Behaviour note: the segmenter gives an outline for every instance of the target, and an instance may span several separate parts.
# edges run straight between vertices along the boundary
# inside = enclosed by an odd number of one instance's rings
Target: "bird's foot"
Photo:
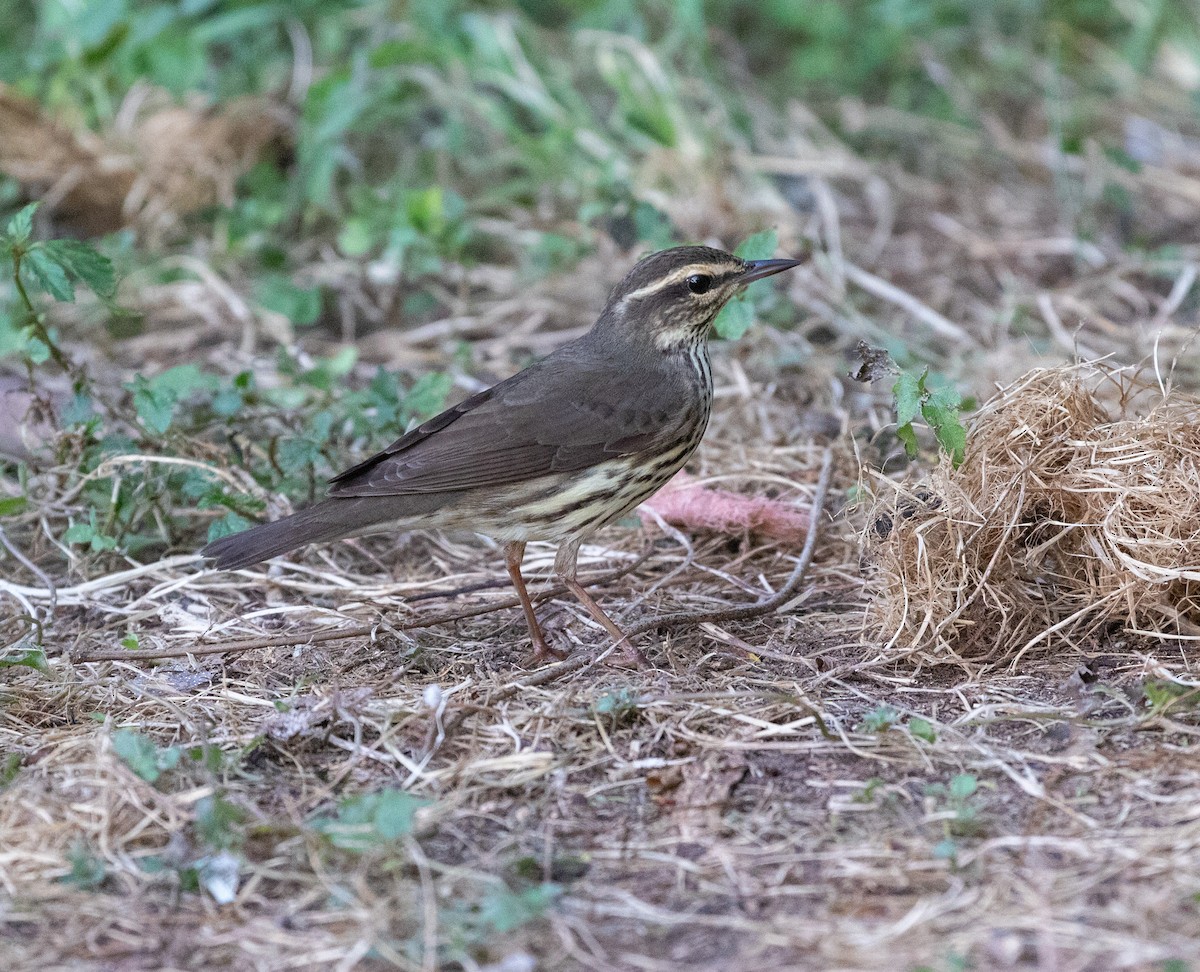
[[[569,652],[550,646],[543,637],[533,640],[533,651],[530,657],[530,666],[537,667],[542,665],[564,660],[569,657]]]
[[[627,635],[623,635],[616,644],[615,649],[608,659],[608,663],[616,667],[638,670],[643,670],[651,667],[648,659],[629,639]]]

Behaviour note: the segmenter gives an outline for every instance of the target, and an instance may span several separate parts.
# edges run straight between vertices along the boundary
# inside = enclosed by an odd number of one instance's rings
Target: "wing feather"
[[[349,497],[405,495],[515,484],[552,473],[580,470],[611,458],[644,450],[677,430],[688,401],[689,388],[682,374],[675,380],[664,380],[662,369],[636,368],[606,375],[590,367],[586,383],[579,380],[581,369],[548,367],[555,356],[443,412],[397,439],[391,446],[333,479],[329,495]],[[622,390],[620,406],[612,405],[613,382]],[[546,408],[546,402],[563,402],[559,408]]]

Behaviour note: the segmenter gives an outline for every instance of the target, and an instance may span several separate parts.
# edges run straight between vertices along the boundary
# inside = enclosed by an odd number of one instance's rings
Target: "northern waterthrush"
[[[526,369],[410,430],[387,448],[332,479],[327,500],[285,518],[212,542],[201,551],[220,569],[240,569],[303,545],[377,532],[428,528],[465,529],[490,536],[505,543],[507,568],[520,599],[538,662],[554,654],[544,639],[520,570],[527,540],[558,541],[555,570],[561,580],[617,642],[627,660],[641,664],[642,656],[576,579],[577,554],[584,537],[636,507],[666,483],[694,454],[710,418],[713,390],[707,341],[710,326],[724,304],[747,283],[798,266],[795,259],[746,261],[714,248],[690,246],[661,251],[642,259],[614,289],[593,329]]]

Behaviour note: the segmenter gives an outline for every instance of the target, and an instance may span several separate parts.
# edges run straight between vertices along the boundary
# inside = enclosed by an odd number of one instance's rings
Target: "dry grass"
[[[38,103],[0,84],[0,171],[42,198],[46,211],[77,233],[99,235],[134,225],[153,240],[179,231],[181,219],[215,203],[230,204],[237,179],[287,135],[287,119],[264,100],[245,98],[214,109],[198,104],[178,108],[164,92],[135,87],[122,107],[120,128],[101,137],[86,131],[80,133],[47,116]]]
[[[1195,641],[1198,630],[1196,581],[1200,578],[1199,403],[1147,384],[1136,374],[1089,365],[1032,372],[983,407],[970,427],[968,449],[959,469],[946,458],[923,485],[890,491],[868,527],[868,538],[885,580],[869,614],[892,644],[1001,661],[1011,651],[1015,666],[1029,650],[1057,643],[1086,648],[1112,625],[1153,636]]]
[[[1001,134],[936,133],[939,150],[963,163],[944,179],[866,162],[805,116],[770,154],[736,161],[739,179],[764,170],[812,189],[811,207],[794,213],[774,194],[784,239],[819,234],[828,254],[790,284],[798,324],[720,351],[717,414],[696,472],[744,493],[810,498],[827,440],[838,454],[831,513],[802,592],[770,616],[643,636],[656,667],[635,673],[589,663],[551,677],[526,674],[523,623],[512,607],[419,631],[402,629],[415,616],[508,601],[499,552],[471,539],[418,536],[331,547],[237,577],[197,573],[187,557],[105,576],[75,576],[54,590],[8,559],[0,592],[7,609],[47,620],[48,670],[4,669],[0,748],[20,761],[0,796],[0,911],[9,968],[176,968],[633,969],[1161,969],[1200,951],[1200,777],[1195,758],[1200,693],[1190,649],[1196,508],[1194,411],[1180,396],[1200,388],[1185,348],[1196,323],[1196,246],[1154,259],[1130,255],[1115,233],[1082,243],[1042,151]],[[588,575],[636,565],[598,590],[619,620],[754,600],[785,583],[799,550],[776,542],[618,527],[601,534],[580,560]],[[864,557],[858,538],[880,518],[837,501],[897,466],[886,392],[845,381],[847,351],[861,339],[898,342],[986,397],[997,380],[1011,386],[980,414],[963,470],[916,464],[883,539]],[[509,338],[513,293],[458,317],[406,347],[401,333],[379,358],[440,354],[467,332],[494,349],[545,346],[544,321],[584,325],[585,309],[564,312],[550,289],[523,298],[552,310]],[[426,799],[411,831],[359,855],[334,847],[321,828],[340,800],[396,788]],[[1166,163],[1114,175],[1133,197],[1148,237],[1197,216],[1192,169]],[[115,750],[123,728],[198,752],[148,783]],[[589,659],[606,643],[570,601],[543,607],[552,635]],[[158,663],[72,661],[113,647],[131,630],[145,647],[177,655]],[[1123,366],[1174,360],[1175,391],[1142,390]],[[1075,355],[1110,355],[1104,370],[1023,372]],[[267,643],[250,651],[187,655],[190,647],[254,637]],[[224,847],[237,866],[236,900],[216,902]],[[296,636],[364,625],[373,635],[296,644]],[[241,325],[228,324],[216,355],[234,356]],[[1102,184],[1109,164],[1098,155],[1080,185]],[[549,574],[551,550],[531,548],[530,570]],[[864,111],[854,124],[900,125]]]

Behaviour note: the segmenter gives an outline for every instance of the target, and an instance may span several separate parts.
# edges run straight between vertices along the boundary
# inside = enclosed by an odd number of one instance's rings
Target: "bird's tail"
[[[249,566],[308,544],[338,539],[361,533],[367,524],[356,521],[352,514],[357,511],[358,504],[351,502],[327,501],[276,521],[258,526],[243,532],[219,538],[201,549],[200,554],[212,560],[216,569],[233,570]]]

